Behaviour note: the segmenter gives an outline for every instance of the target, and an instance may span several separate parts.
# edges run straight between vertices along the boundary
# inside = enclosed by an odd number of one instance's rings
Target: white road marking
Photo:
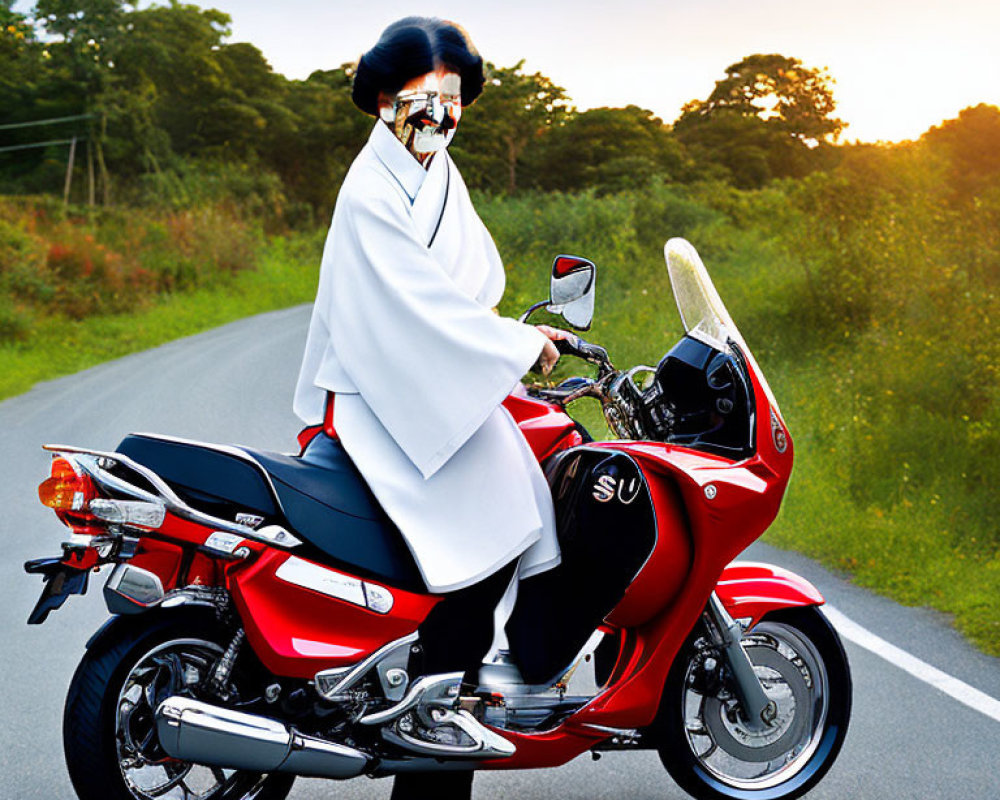
[[[823,612],[836,629],[843,637],[866,649],[915,677],[950,696],[956,700],[1000,723],[1000,701],[927,663],[876,635],[852,620],[830,605],[823,605]]]

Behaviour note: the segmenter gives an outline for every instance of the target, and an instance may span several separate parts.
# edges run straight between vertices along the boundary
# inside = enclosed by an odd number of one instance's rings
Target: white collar
[[[427,171],[396,137],[385,123],[377,119],[368,141],[377,157],[400,185],[412,203],[416,197],[427,175]]]

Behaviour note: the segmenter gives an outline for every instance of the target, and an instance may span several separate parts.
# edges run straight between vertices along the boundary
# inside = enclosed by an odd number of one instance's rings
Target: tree
[[[560,124],[551,126],[540,140],[533,184],[544,190],[570,191],[594,187],[602,191],[616,191],[645,183],[655,175],[674,181],[684,172],[685,159],[680,145],[667,126],[649,110],[630,105],[624,108],[599,108],[569,116]]]
[[[832,80],[826,70],[804,67],[799,59],[773,54],[768,55],[754,54],[727,68],[725,78],[717,82],[708,100],[689,103],[684,110],[684,116],[711,117],[715,113],[732,111],[744,116],[754,116],[767,122],[788,135],[804,142],[818,142],[837,137],[845,124],[832,116],[835,106],[832,90]]]
[[[37,21],[43,24],[48,32],[59,36],[66,41],[92,41],[103,45],[121,23],[124,12],[124,0],[38,0],[34,13]]]
[[[747,187],[760,186],[772,177],[799,177],[830,162],[830,140],[836,139],[845,123],[832,116],[835,109],[831,79],[825,69],[806,68],[799,60],[775,54],[767,55],[756,54],[728,67],[724,78],[718,82],[707,100],[694,100],[686,105],[674,128],[679,139],[704,166],[724,168],[736,185]]]
[[[956,119],[948,120],[932,128],[921,137],[921,143],[933,153],[944,155],[950,165],[950,182],[959,198],[971,198],[992,187],[996,187],[1000,176],[1000,108],[985,103],[962,110]]]
[[[36,39],[33,27],[25,16],[10,9],[11,0],[1,0],[0,5],[0,122],[20,121],[20,111],[26,106],[31,104],[40,66],[41,48]]]
[[[519,172],[524,166],[526,151],[544,131],[558,123],[569,111],[569,100],[564,89],[539,73],[523,73],[523,60],[512,67],[498,68],[491,64],[486,64],[487,80],[482,95],[476,103],[464,111],[455,141],[451,148],[462,168],[466,183],[477,188],[514,193],[520,183]]]
[[[267,160],[277,171],[288,189],[297,199],[310,205],[322,218],[327,219],[348,168],[364,144],[372,128],[373,120],[355,107],[351,99],[350,66],[345,64],[339,69],[313,72],[306,81],[292,81],[287,84],[283,103],[293,116],[293,124],[277,131]]]

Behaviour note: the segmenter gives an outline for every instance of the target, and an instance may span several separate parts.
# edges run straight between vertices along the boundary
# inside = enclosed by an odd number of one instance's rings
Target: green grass
[[[1000,656],[1000,554],[990,536],[993,524],[989,518],[973,517],[982,501],[963,492],[963,477],[949,461],[950,452],[941,450],[935,485],[920,485],[913,469],[899,479],[891,478],[895,466],[891,452],[886,454],[884,474],[856,465],[849,440],[840,429],[855,423],[849,412],[837,414],[817,399],[817,395],[831,395],[830,380],[813,366],[781,368],[770,378],[793,436],[796,449],[794,471],[779,518],[763,538],[769,544],[803,553],[850,577],[854,583],[892,598],[905,605],[932,607],[950,616],[955,626],[984,652]],[[861,494],[850,485],[865,477],[879,489]]]
[[[310,301],[314,296],[322,240],[314,236],[293,238],[273,238],[264,246],[256,269],[241,271],[221,284],[180,294],[164,295],[154,299],[149,307],[135,313],[95,316],[73,321],[61,316],[40,317],[26,341],[0,344],[0,400],[27,391],[36,383],[76,372],[94,365],[251,315]]]

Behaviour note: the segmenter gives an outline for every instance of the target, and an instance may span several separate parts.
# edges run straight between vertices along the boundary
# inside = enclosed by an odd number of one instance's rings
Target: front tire
[[[115,620],[86,653],[71,682],[64,712],[63,733],[65,755],[70,778],[80,800],[260,800],[283,800],[290,791],[295,776],[279,774],[264,775],[202,766],[170,759],[159,748],[152,717],[156,705],[170,693],[193,693],[202,674],[224,650],[227,635],[207,617],[180,613],[173,616],[144,616]]]
[[[687,792],[700,800],[789,800],[805,793],[817,784],[836,759],[845,738],[851,712],[852,686],[847,658],[836,632],[817,607],[806,607],[772,612],[742,637],[744,647],[770,699],[776,703],[778,714],[770,726],[764,731],[749,729],[743,722],[725,671],[719,668],[720,658],[699,626],[682,649],[669,674],[657,723],[659,757],[674,780]]]

